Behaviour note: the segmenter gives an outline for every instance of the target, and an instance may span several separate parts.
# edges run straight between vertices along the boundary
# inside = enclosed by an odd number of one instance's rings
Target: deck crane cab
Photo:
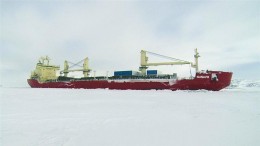
[[[199,70],[198,65],[198,59],[200,56],[197,50],[197,47],[195,50],[195,56],[194,54],[195,61],[194,63],[187,61],[174,58],[166,56],[151,52],[143,50],[141,50],[141,63],[139,69],[140,72],[141,70],[141,74],[145,76],[146,75],[146,71],[149,66],[153,66],[170,65],[181,65],[190,64],[191,66],[191,67],[195,68],[196,72],[200,71]],[[173,60],[172,62],[166,62],[152,63],[148,62],[148,59],[147,54],[153,55],[168,59]]]

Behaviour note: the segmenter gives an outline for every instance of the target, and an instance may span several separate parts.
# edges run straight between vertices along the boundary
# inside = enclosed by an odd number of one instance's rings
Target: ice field
[[[153,90],[145,91],[125,90],[127,91],[99,89],[94,90],[78,89],[33,89],[28,87],[24,88],[13,88],[1,87],[1,115],[0,119],[1,125],[0,146],[171,146],[175,145],[182,146],[255,146],[260,145],[260,87],[259,81],[252,82],[246,81],[233,81],[232,85],[227,89],[222,90],[218,92],[204,91],[183,91]]]

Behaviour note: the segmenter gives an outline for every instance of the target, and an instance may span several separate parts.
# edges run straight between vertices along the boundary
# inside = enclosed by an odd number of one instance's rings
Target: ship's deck
[[[176,74],[170,75],[166,74],[168,75],[162,75],[156,76],[156,75],[140,76],[112,76],[108,77],[104,76],[91,77],[87,77],[77,78],[69,77],[59,76],[57,80],[55,81],[78,81],[95,80],[124,80],[141,79],[177,79],[177,75]],[[54,80],[50,80],[48,81],[52,81]]]

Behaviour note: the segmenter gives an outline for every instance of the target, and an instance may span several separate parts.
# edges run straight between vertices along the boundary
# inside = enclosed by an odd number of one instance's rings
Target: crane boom
[[[185,60],[183,60],[171,57],[159,54],[153,52],[147,51],[145,51],[146,53],[154,55],[154,56],[158,56],[159,57],[164,58],[175,61],[181,61],[185,62]]]
[[[145,65],[150,66],[154,66],[167,65],[178,65],[191,64],[191,62],[163,62],[161,63],[148,63]]]
[[[143,75],[146,75],[146,69],[149,67],[147,66],[152,66],[169,65],[182,65],[189,64],[194,68],[196,69],[196,72],[198,72],[198,57],[200,57],[198,51],[197,53],[197,49],[195,49],[195,53],[194,57],[195,59],[195,63],[194,63],[187,61],[170,57],[155,53],[143,50],[141,50],[141,64],[139,68],[139,69]],[[155,63],[151,63],[149,62],[148,64],[148,59],[147,54],[149,54],[172,60],[174,61],[172,62],[163,62]]]

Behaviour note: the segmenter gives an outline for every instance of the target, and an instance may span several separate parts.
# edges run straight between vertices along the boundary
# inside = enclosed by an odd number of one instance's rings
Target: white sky
[[[109,71],[111,75],[114,70],[138,70],[140,59],[140,50],[143,49],[185,60],[193,61],[194,48],[198,48],[201,56],[200,61],[200,68],[213,70],[234,71],[236,77],[243,76],[245,78],[259,78],[255,72],[260,73],[260,8],[260,2],[256,1],[227,1],[223,0],[207,1],[137,1],[95,1],[45,0],[37,1],[27,0],[25,1],[1,0],[1,26],[0,40],[1,62],[0,66],[1,74],[1,84],[11,84],[15,82],[26,85],[26,81],[40,56],[47,55],[52,58],[52,63],[59,65],[63,68],[63,61],[66,59],[73,62],[77,62],[85,57],[89,57],[90,61],[90,67],[98,73],[105,75],[105,71]],[[159,67],[165,73],[175,71],[175,69],[183,70],[190,68],[185,66],[177,67]],[[246,69],[249,73],[245,74]]]

